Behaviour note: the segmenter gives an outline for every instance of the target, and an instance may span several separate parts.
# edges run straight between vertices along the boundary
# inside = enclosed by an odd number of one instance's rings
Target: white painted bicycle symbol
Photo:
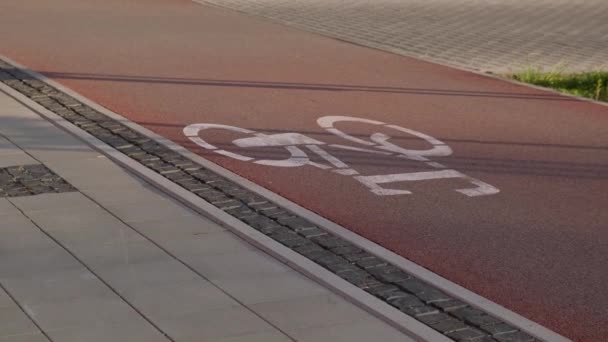
[[[381,186],[389,183],[444,179],[460,179],[470,182],[474,187],[454,190],[469,197],[490,195],[498,193],[499,189],[478,179],[471,177],[437,162],[431,161],[428,157],[439,157],[451,155],[453,151],[449,146],[435,138],[414,130],[373,120],[344,116],[324,116],[317,120],[318,125],[328,132],[357,145],[328,144],[296,132],[272,134],[259,133],[248,129],[220,124],[198,123],[186,126],[183,131],[188,138],[199,146],[224,156],[245,162],[252,162],[256,164],[278,167],[301,167],[307,165],[330,171],[346,176],[351,176],[364,185],[373,193],[380,196],[401,195],[412,194],[411,190],[395,189]],[[325,145],[332,148],[389,156],[393,156],[421,162],[435,169],[431,171],[412,172],[380,175],[363,175],[321,147]],[[235,146],[243,149],[265,147],[281,147],[286,149],[290,155],[288,159],[258,159],[219,148],[203,140],[199,134],[206,129],[221,129],[253,136],[231,141]],[[414,136],[424,140],[432,146],[428,149],[422,150],[406,149],[390,142],[391,137],[383,133],[372,133],[367,141],[348,134],[338,129],[334,125],[338,122],[354,122],[368,124],[394,130]],[[305,149],[321,157],[327,164],[311,161]]]

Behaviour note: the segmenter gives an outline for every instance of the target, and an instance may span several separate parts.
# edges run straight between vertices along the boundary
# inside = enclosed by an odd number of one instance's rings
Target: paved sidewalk
[[[31,341],[127,341],[131,342],[180,341],[410,341],[407,337],[319,285],[244,242],[231,233],[174,201],[0,92],[0,189],[0,292],[0,342]]]
[[[501,73],[532,67],[554,68],[558,65],[563,65],[573,71],[608,68],[608,2],[603,0],[543,0],[539,1],[519,0],[498,1],[476,0],[461,1],[445,0],[311,0],[289,1],[263,0],[198,0],[202,3],[209,3],[264,17],[292,26],[372,47],[464,68]]]

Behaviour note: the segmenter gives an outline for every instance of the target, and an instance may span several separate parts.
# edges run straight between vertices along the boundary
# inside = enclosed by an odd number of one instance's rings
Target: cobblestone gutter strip
[[[502,321],[462,302],[417,279],[413,276],[361,249],[349,242],[327,232],[303,218],[297,216],[278,205],[224,178],[162,145],[85,105],[68,95],[16,68],[0,59],[0,81],[9,86],[128,156],[280,243],[313,261],[354,285],[373,295],[399,310],[456,341],[478,341],[521,342],[536,341],[533,337]]]
[[[53,193],[72,192],[77,190],[59,176],[43,165],[38,164],[36,165],[14,166],[12,167],[0,168],[0,198],[5,197],[12,197],[27,196],[48,193]]]

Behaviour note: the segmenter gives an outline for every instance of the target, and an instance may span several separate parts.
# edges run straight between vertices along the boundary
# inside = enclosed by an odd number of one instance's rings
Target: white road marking
[[[471,189],[461,189],[455,190],[470,197],[475,197],[480,196],[491,195],[499,193],[500,191],[499,189],[491,185],[479,180],[469,177],[468,177],[470,182],[477,186],[477,188]]]
[[[343,175],[348,176],[352,175],[356,175],[360,173],[359,172],[353,169],[336,169],[338,170],[333,170],[333,172]]]
[[[333,165],[338,168],[348,168],[348,165],[319,147],[320,146],[314,145],[307,145],[308,149],[309,149],[313,152],[321,157]]]
[[[391,155],[394,153],[380,151],[355,147],[346,145],[336,144],[332,144],[328,145],[328,146],[336,148],[358,152],[362,152],[374,154],[385,155]]]
[[[451,178],[466,178],[467,176],[455,170],[443,170],[439,171],[432,171],[416,172],[384,175],[364,176],[356,176],[354,178],[368,187],[374,193],[378,195],[385,196],[411,194],[411,192],[406,190],[381,188],[380,184],[409,181],[416,181]]]
[[[355,122],[359,122],[371,124],[376,125],[384,125],[385,123],[378,121],[366,119],[350,117],[348,116],[325,116],[316,120],[319,126],[325,129],[329,132],[342,138],[359,144],[370,146],[376,145],[372,142],[366,141],[349,135],[333,127],[333,123],[342,121]]]
[[[297,147],[295,146],[285,146],[284,148],[288,150],[291,154],[290,158],[282,160],[256,160],[254,163],[262,165],[272,166],[279,167],[297,167],[305,165],[309,163],[310,161],[306,153]]]
[[[447,168],[446,166],[440,163],[436,162],[427,162],[426,164],[432,167],[441,169],[446,168]]]
[[[224,150],[215,150],[216,153],[235,159],[242,161],[251,161],[255,159],[253,158],[244,156],[239,154]]]
[[[417,181],[441,179],[458,178],[464,179],[474,184],[478,188],[468,189],[457,189],[456,191],[470,197],[489,195],[498,193],[499,189],[479,180],[470,177],[458,171],[450,169],[451,170],[430,171],[394,174],[385,175],[363,176],[359,176],[353,177],[357,180],[368,187],[374,194],[382,196],[387,196],[411,194],[411,192],[407,190],[384,188],[379,185],[381,184],[399,182]]]
[[[286,146],[309,145],[323,145],[324,143],[299,133],[285,133],[268,135],[260,133],[256,133],[254,137],[242,138],[231,141],[237,146],[242,148],[259,147],[269,147]]]
[[[329,132],[346,140],[366,146],[372,146],[377,150],[337,144],[327,145],[330,147],[359,152],[394,156],[424,163],[429,166],[442,170],[380,175],[357,176],[359,172],[318,146],[325,143],[302,134],[293,132],[274,134],[257,133],[247,129],[232,126],[216,124],[193,124],[184,128],[184,134],[192,141],[198,145],[222,155],[242,161],[252,161],[256,164],[279,167],[295,167],[310,165],[325,170],[329,170],[342,175],[351,176],[369,188],[372,193],[381,196],[387,196],[411,194],[409,190],[384,188],[380,184],[402,182],[456,178],[465,179],[477,187],[473,188],[454,190],[469,197],[474,197],[495,194],[501,192],[496,187],[452,169],[448,169],[441,163],[430,161],[427,157],[436,156],[447,156],[453,153],[450,147],[436,138],[414,130],[394,125],[388,125],[383,122],[346,116],[326,116],[318,119],[317,123]],[[204,141],[199,135],[200,131],[207,129],[223,129],[254,136],[232,140],[235,146],[242,148],[267,147],[283,147],[291,154],[290,158],[278,160],[264,159],[258,160],[232,152],[219,149],[215,146]],[[423,139],[431,145],[431,149],[419,150],[407,149],[390,142],[391,137],[386,134],[377,132],[370,135],[369,141],[354,137],[333,127],[334,123],[343,121],[365,123],[389,128]],[[305,146],[333,166],[312,162],[304,151],[296,146]]]

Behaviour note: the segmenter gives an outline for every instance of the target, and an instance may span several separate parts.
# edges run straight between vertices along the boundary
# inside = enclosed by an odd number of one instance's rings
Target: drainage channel
[[[122,153],[269,237],[312,261],[359,288],[455,341],[470,341],[529,342],[538,340],[510,324],[445,293],[388,262],[331,233],[262,196],[227,179],[161,144],[94,109],[10,63],[0,60],[0,81]]]

